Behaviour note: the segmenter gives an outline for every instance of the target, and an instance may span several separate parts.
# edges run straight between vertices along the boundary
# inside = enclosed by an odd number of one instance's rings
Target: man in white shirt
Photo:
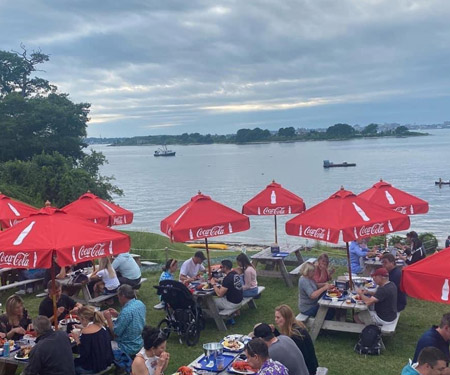
[[[182,265],[180,271],[179,281],[183,283],[187,281],[188,282],[197,279],[199,272],[205,272],[205,267],[201,264],[206,258],[202,251],[197,251],[192,258],[185,261]]]

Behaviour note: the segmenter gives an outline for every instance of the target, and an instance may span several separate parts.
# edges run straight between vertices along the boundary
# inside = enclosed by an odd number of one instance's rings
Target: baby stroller
[[[172,280],[162,280],[158,286],[154,286],[157,290],[157,294],[161,296],[161,300],[165,303],[164,309],[167,317],[159,322],[158,328],[164,332],[168,337],[171,332],[175,332],[179,335],[180,343],[185,342],[189,347],[194,345],[199,341],[200,331],[205,328],[205,324],[201,308],[197,304],[188,288],[180,282]]]

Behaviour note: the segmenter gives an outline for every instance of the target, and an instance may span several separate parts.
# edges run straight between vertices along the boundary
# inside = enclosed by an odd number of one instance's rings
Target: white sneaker
[[[17,295],[25,295],[26,293],[27,292],[23,289],[21,289],[17,291],[14,293]]]

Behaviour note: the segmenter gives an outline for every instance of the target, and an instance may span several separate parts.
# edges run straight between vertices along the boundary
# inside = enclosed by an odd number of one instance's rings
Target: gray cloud
[[[288,125],[313,127],[330,125],[337,122],[361,123],[390,121],[405,122],[434,122],[447,120],[449,46],[450,36],[448,24],[450,5],[446,0],[412,1],[365,0],[241,1],[101,1],[0,1],[0,23],[6,32],[0,33],[0,46],[5,50],[18,49],[21,41],[30,49],[40,48],[52,56],[43,75],[74,100],[92,102],[91,121],[88,130],[89,135],[115,136],[191,132],[230,133],[244,126],[259,126],[274,129]]]

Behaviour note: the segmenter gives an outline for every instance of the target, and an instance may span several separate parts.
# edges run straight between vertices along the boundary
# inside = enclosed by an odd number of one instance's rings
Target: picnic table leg
[[[299,249],[295,251],[295,255],[297,259],[298,263],[298,265],[300,265],[304,263],[304,261]]]
[[[279,263],[279,265],[280,271],[284,279],[287,286],[289,287],[293,287],[292,281],[290,276],[283,261],[281,260]]]
[[[88,300],[89,302],[92,298],[88,287],[88,283],[84,283],[82,287],[83,301],[84,299],[83,304],[88,304]]]
[[[359,319],[365,324],[363,325],[369,325],[374,323],[372,318],[368,310],[364,310],[358,313],[358,315]]]
[[[219,312],[216,305],[215,305],[213,296],[207,296],[204,300],[205,303],[207,307],[209,313],[214,320],[219,331],[227,331],[226,325],[225,324],[222,318],[219,314]]]
[[[321,305],[318,311],[314,320],[310,334],[312,341],[315,341],[322,327],[329,307],[326,305]]]

